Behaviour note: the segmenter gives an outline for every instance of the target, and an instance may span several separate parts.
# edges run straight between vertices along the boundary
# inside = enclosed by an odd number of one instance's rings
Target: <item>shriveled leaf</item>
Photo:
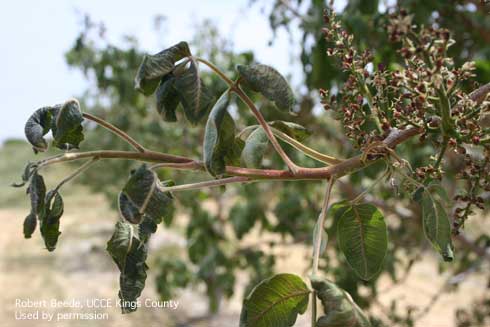
[[[297,318],[297,314],[303,314],[307,309],[310,291],[306,285],[300,277],[292,274],[279,274],[261,282],[252,290],[250,294],[244,301],[240,318],[240,327],[282,327],[293,326]]]
[[[48,146],[46,141],[43,136],[48,133],[53,125],[53,122],[61,107],[61,105],[57,105],[53,106],[43,107],[35,111],[27,121],[25,127],[25,135],[27,139],[33,147],[35,153],[39,152],[43,152],[47,150]]]
[[[251,65],[238,65],[237,69],[240,74],[241,79],[253,90],[262,94],[269,100],[274,102],[279,109],[284,110],[292,111],[295,104],[295,98],[292,90],[285,78],[276,70],[270,66],[259,64],[253,64]]]
[[[370,204],[356,204],[350,206],[343,212],[337,225],[337,236],[340,248],[349,264],[360,278],[364,280],[368,280],[374,277],[378,273],[382,266],[387,250],[387,228],[382,213],[374,206]]]
[[[224,173],[227,160],[233,160],[235,155],[237,154],[235,150],[235,123],[227,110],[230,94],[226,91],[218,100],[211,111],[206,124],[204,139],[203,150],[204,163],[207,170],[211,175],[216,176]]]
[[[174,68],[175,63],[183,58],[191,55],[187,42],[179,42],[179,43],[154,55],[146,55],[138,70],[135,80],[135,89],[146,95],[150,95],[154,93],[160,82],[161,78],[170,73]]]
[[[424,232],[427,238],[438,252],[439,252],[445,261],[451,261],[454,259],[453,246],[451,236],[451,225],[446,212],[441,202],[437,200],[426,190],[424,190],[421,198],[421,202],[423,217],[423,226]]]
[[[59,236],[62,233],[59,231],[60,223],[60,219],[62,215],[64,210],[64,206],[62,198],[60,194],[56,190],[52,190],[46,194],[45,205],[43,212],[39,217],[40,223],[40,228],[41,234],[44,240],[46,248],[51,252],[55,250]]]
[[[31,238],[31,237],[35,230],[37,225],[37,218],[35,213],[31,212],[26,217],[23,224],[23,230],[24,236],[26,239]]]
[[[250,168],[261,168],[262,159],[264,155],[267,148],[269,142],[266,134],[262,127],[258,127],[255,131],[253,131],[245,141],[245,145],[241,154],[241,161],[244,166]]]
[[[321,302],[324,309],[324,315],[319,317],[316,323],[316,327],[370,327],[371,325],[367,317],[346,291],[340,288],[335,284],[328,280],[313,276],[311,279],[312,286]]]
[[[31,212],[36,215],[40,215],[44,208],[46,193],[46,186],[43,177],[35,171],[32,176],[30,182],[29,186],[27,189],[27,193],[29,194],[31,203]]]
[[[157,90],[156,95],[156,101],[157,110],[165,122],[173,122],[177,121],[176,110],[180,102],[179,95],[177,91],[174,87],[175,78],[172,73],[170,73],[163,77],[160,85]]]
[[[22,181],[17,183],[12,183],[11,186],[14,187],[23,187],[29,180],[36,170],[37,166],[38,165],[32,162],[28,162],[25,167],[23,173],[21,177]]]
[[[179,95],[184,111],[185,116],[191,123],[196,124],[203,118],[204,118],[213,105],[214,98],[209,89],[204,85],[199,73],[197,61],[191,60],[189,67],[180,74],[175,77],[174,87]]]
[[[304,141],[307,138],[311,135],[310,131],[304,127],[298,124],[290,122],[282,121],[276,120],[278,121],[273,121],[269,123],[270,126],[284,133],[300,142]]]
[[[82,123],[84,119],[81,112],[79,102],[75,99],[71,99],[66,101],[58,112],[56,116],[52,127],[54,140],[53,144],[61,149],[67,150],[75,148],[79,148],[79,145],[84,139]]]
[[[144,214],[155,220],[157,224],[161,222],[165,215],[169,214],[171,207],[173,198],[170,193],[161,191],[161,185],[155,172],[149,169],[144,164],[132,173],[130,178],[124,187],[119,197],[119,209],[122,216],[128,221],[134,224],[140,224]]]
[[[121,301],[121,305],[122,313],[129,313],[135,311],[137,307],[137,300],[145,286],[147,274],[146,272],[148,268],[145,262],[148,254],[148,246],[147,242],[142,242],[139,237],[138,226],[122,221],[118,221],[115,227],[115,231],[107,244],[107,250],[120,270],[120,286],[119,297]]]

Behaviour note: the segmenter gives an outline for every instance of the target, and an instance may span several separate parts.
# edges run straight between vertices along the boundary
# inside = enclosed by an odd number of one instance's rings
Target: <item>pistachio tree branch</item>
[[[231,177],[213,180],[194,183],[179,185],[166,187],[158,186],[162,192],[172,192],[190,190],[205,188],[212,187],[220,186],[232,183],[242,183],[251,181],[250,178],[238,176],[233,176],[235,177]]]
[[[92,159],[86,162],[68,176],[63,179],[55,188],[55,192],[56,192],[65,184],[76,177],[91,166],[94,163],[100,158],[96,157],[92,157]]]
[[[103,119],[88,113],[82,113],[83,117],[94,122],[110,131],[114,134],[118,136],[125,141],[131,145],[136,150],[140,152],[145,152],[146,150],[143,146],[136,141],[130,136],[126,133],[115,126],[108,122]]]
[[[286,164],[290,171],[297,173],[302,167],[297,166],[287,155],[282,148],[275,137],[270,127],[262,115],[253,102],[244,91],[223,73],[220,69],[210,62],[204,59],[200,58],[195,58],[195,60],[200,62],[206,65],[218,75],[230,88],[230,90],[237,94],[238,97],[247,105],[254,115],[261,126],[264,130],[269,140],[276,151],[280,156]]]

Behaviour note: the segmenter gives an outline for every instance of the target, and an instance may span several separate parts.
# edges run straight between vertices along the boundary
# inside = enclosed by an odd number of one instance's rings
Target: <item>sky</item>
[[[0,131],[0,143],[9,138],[23,138],[24,123],[38,107],[55,104],[80,95],[89,87],[89,83],[79,71],[69,68],[65,62],[64,54],[72,45],[81,28],[83,13],[89,14],[93,21],[103,21],[106,27],[109,40],[114,43],[121,42],[126,34],[136,37],[141,48],[149,53],[154,53],[162,50],[162,45],[169,46],[182,40],[190,40],[194,34],[196,22],[211,18],[223,36],[233,41],[234,49],[238,51],[253,50],[259,62],[273,66],[285,75],[291,75],[296,84],[301,81],[301,69],[298,63],[291,62],[290,51],[299,51],[299,46],[295,45],[284,30],[279,31],[273,44],[269,45],[272,35],[267,16],[262,10],[273,1],[262,0],[251,7],[248,0],[188,0],[184,1],[154,0],[124,1],[76,0],[18,0],[0,2],[0,41],[4,48],[0,52],[3,73],[0,82],[0,109],[3,115],[3,122]],[[156,33],[154,19],[158,15],[166,16],[164,33]]]

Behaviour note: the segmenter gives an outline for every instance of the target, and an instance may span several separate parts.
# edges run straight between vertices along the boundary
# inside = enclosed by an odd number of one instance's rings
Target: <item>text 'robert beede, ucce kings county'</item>
[[[150,308],[166,308],[176,310],[181,302],[172,300],[165,301],[146,299],[144,301],[138,300],[127,304],[119,299],[115,300],[110,298],[94,298],[85,300],[73,299],[64,300],[52,299],[47,300],[45,299],[40,300],[24,299],[15,299],[15,306],[18,308],[85,308],[83,307],[91,308],[98,308],[125,307],[140,307],[142,306]]]

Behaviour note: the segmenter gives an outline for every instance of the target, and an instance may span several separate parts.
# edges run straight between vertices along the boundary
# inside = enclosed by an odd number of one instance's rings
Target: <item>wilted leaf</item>
[[[279,109],[292,111],[295,104],[295,101],[293,92],[285,78],[273,68],[269,66],[260,64],[254,64],[250,65],[238,65],[237,69],[240,74],[241,79],[253,90],[262,94],[269,100],[274,102]]]
[[[427,238],[441,255],[445,261],[452,261],[454,257],[452,240],[451,239],[451,226],[446,212],[441,202],[436,200],[429,192],[428,190],[424,190],[421,199],[421,203],[423,215],[423,228]]]
[[[180,102],[179,95],[177,91],[174,87],[175,78],[172,73],[170,73],[163,77],[160,85],[157,90],[156,95],[157,105],[157,110],[163,119],[164,121],[173,122],[177,121],[176,110]]]
[[[21,177],[22,181],[18,183],[12,183],[11,186],[14,187],[23,187],[29,180],[36,170],[37,166],[37,164],[32,162],[28,162],[25,167],[23,173]]]
[[[119,209],[122,216],[128,221],[134,224],[140,224],[143,218],[143,215],[147,215],[157,223],[161,222],[164,216],[168,214],[171,209],[172,196],[167,192],[162,192],[160,189],[161,185],[155,172],[147,168],[147,165],[141,165],[138,169],[134,171],[119,196]]]
[[[115,227],[115,231],[107,244],[107,250],[120,270],[120,286],[119,297],[121,300],[121,305],[122,313],[129,313],[137,310],[137,300],[145,286],[146,277],[147,277],[146,271],[148,268],[145,262],[148,254],[148,247],[147,242],[142,242],[139,237],[138,228],[139,227],[123,221],[118,221]]]
[[[54,123],[52,127],[54,140],[53,144],[61,149],[68,150],[74,148],[78,148],[80,143],[82,142],[84,138],[82,125],[83,119],[79,103],[76,99],[72,99],[65,102],[55,117]]]
[[[371,325],[368,319],[362,311],[347,292],[340,288],[335,284],[327,280],[312,276],[311,281],[312,286],[321,302],[324,309],[324,315],[319,317],[316,323],[316,327],[370,327]]]
[[[50,252],[55,250],[58,239],[61,232],[59,231],[60,223],[60,219],[62,215],[64,210],[64,206],[62,198],[56,190],[52,190],[46,194],[45,205],[43,212],[40,216],[40,228],[41,234],[44,240],[46,247]]]
[[[245,142],[245,145],[241,154],[241,161],[244,166],[250,168],[261,168],[262,159],[264,155],[267,148],[269,142],[266,134],[262,127],[259,127],[249,135]]]
[[[46,141],[43,136],[48,133],[53,125],[53,122],[61,107],[61,105],[56,105],[54,106],[41,108],[35,111],[27,121],[25,127],[25,135],[27,139],[31,144],[35,153],[39,152],[43,152],[47,150],[48,146]]]
[[[37,218],[35,213],[31,212],[26,217],[23,224],[23,230],[24,236],[26,239],[31,238],[32,235],[36,228],[37,222]]]
[[[210,113],[206,125],[204,138],[203,151],[204,163],[207,170],[211,175],[216,176],[225,172],[226,161],[233,160],[237,151],[235,151],[236,146],[234,132],[235,134],[235,124],[232,118],[227,111],[230,96],[227,90],[217,101]]]
[[[278,274],[258,284],[244,301],[240,318],[240,327],[282,327],[293,326],[297,318],[297,314],[303,314],[307,309],[310,291],[300,277],[292,274]]]
[[[175,76],[174,86],[180,98],[180,101],[183,107],[185,116],[191,123],[195,124],[205,117],[212,106],[214,101],[214,98],[210,91],[203,83],[200,77],[197,61],[191,60],[189,67],[180,74]]]
[[[348,263],[359,277],[364,280],[368,280],[375,276],[381,268],[387,251],[387,228],[382,213],[374,206],[370,204],[356,204],[350,206],[343,212],[337,225],[337,236],[340,248],[345,256]]]
[[[46,188],[44,180],[42,176],[35,171],[32,176],[30,182],[29,186],[27,189],[27,193],[29,194],[31,203],[31,212],[36,215],[40,215],[44,208],[45,199],[46,195]]]
[[[172,71],[176,62],[183,58],[191,55],[187,42],[181,42],[154,55],[146,55],[138,70],[135,80],[135,89],[146,95],[150,95],[154,93],[159,84],[161,79]]]

